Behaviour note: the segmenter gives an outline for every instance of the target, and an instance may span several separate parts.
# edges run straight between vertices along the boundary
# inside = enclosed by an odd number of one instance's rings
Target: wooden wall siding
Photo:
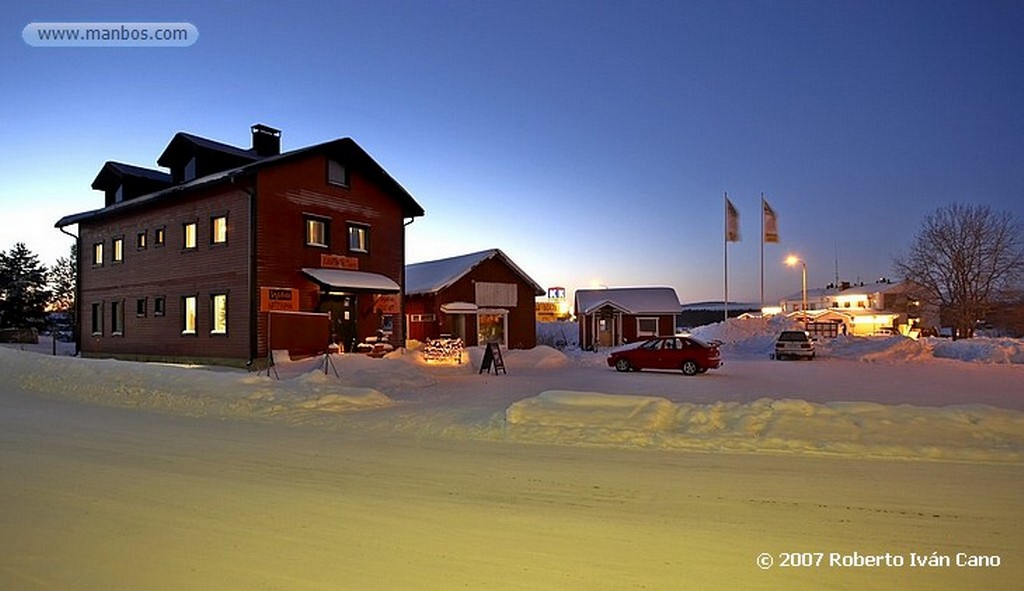
[[[96,222],[83,222],[79,228],[82,252],[81,288],[83,353],[95,355],[144,355],[199,358],[248,358],[248,327],[250,308],[247,278],[247,252],[249,227],[248,194],[235,188],[220,186],[190,197],[166,200],[160,208],[149,208]],[[211,335],[210,297],[212,293],[228,293],[228,335]],[[185,295],[197,295],[197,335],[182,335],[181,297]],[[228,215],[228,242],[222,245],[210,244],[210,219],[217,215]],[[115,300],[123,301],[124,336],[111,336],[111,302]],[[197,222],[197,247],[193,250],[183,250],[183,222]],[[103,337],[92,337],[92,303],[103,303]],[[113,263],[111,240],[115,237],[124,237],[123,263]],[[92,265],[92,244],[104,242],[104,264],[98,268]],[[165,297],[166,315],[154,316],[156,297]],[[141,230],[147,232],[147,248],[137,250],[136,237]],[[141,297],[147,300],[146,316],[138,317],[136,303]],[[155,244],[155,229],[165,228],[165,242],[162,247]]]
[[[493,257],[480,263],[469,273],[448,287],[440,291],[436,296],[414,296],[407,298],[407,314],[418,313],[437,313],[437,322],[432,325],[433,332],[426,337],[436,337],[445,331],[447,314],[441,313],[440,306],[445,303],[460,302],[475,303],[476,293],[475,282],[513,283],[517,285],[517,306],[508,309],[507,343],[509,348],[533,348],[536,344],[536,322],[535,301],[536,295],[531,286],[499,259]],[[466,322],[467,345],[475,347],[477,329],[475,316],[469,315]]]
[[[402,285],[405,261],[404,221],[400,207],[392,197],[370,182],[356,170],[349,168],[349,187],[341,187],[327,183],[327,158],[323,155],[312,154],[283,166],[265,168],[259,172],[257,183],[258,204],[257,219],[257,282],[258,286],[293,287],[299,289],[301,310],[315,311],[319,302],[319,287],[301,272],[301,267],[321,267],[321,254],[340,255],[359,259],[359,270],[381,274]],[[304,217],[307,213],[330,219],[328,248],[306,246]],[[380,320],[373,308],[375,298],[369,295],[359,295],[359,340],[375,335]],[[353,253],[348,250],[347,221],[370,225],[369,253]],[[259,314],[258,355],[266,355],[266,314]],[[404,342],[403,319],[396,313],[393,339]]]

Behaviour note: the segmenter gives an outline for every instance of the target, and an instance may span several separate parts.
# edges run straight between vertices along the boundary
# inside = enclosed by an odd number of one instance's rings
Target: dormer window
[[[337,161],[329,158],[328,163],[328,183],[337,186],[348,187],[349,185],[347,169],[344,165]]]
[[[123,185],[118,185],[118,186],[115,192],[114,199],[114,203],[121,203],[124,199],[124,189]]]
[[[196,178],[196,159],[193,155],[192,159],[191,157],[186,164],[184,172],[184,182],[190,181]]]

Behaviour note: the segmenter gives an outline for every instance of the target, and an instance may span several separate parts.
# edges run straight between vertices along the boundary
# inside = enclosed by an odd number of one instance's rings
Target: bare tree
[[[937,306],[941,316],[954,327],[954,336],[973,337],[975,323],[986,316],[993,305],[1011,291],[1024,276],[1024,233],[1019,222],[1008,212],[994,212],[988,206],[952,204],[938,209],[926,218],[908,254],[895,260],[896,271],[905,279],[918,283],[923,289],[925,302]]]

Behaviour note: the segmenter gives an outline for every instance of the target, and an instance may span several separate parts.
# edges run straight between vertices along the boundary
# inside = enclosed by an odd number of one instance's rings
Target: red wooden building
[[[417,201],[355,142],[347,137],[281,154],[279,131],[262,125],[252,126],[252,148],[245,149],[178,132],[157,160],[169,173],[115,162],[106,163],[91,186],[105,193],[104,207],[64,217],[55,225],[62,229],[76,224],[79,255],[78,313],[81,351],[84,355],[238,362],[265,357],[270,348],[312,353],[323,349],[329,340],[351,346],[382,331],[395,343],[403,343],[402,316],[405,257],[405,225],[424,213]]]
[[[674,289],[669,287],[632,287],[577,290],[575,294],[575,313],[578,321],[580,346],[585,349],[616,346],[656,336],[670,336],[675,333],[676,319],[681,312],[681,305]]]
[[[461,338],[468,347],[496,342],[507,348],[533,348],[536,344],[536,318],[535,297],[545,295],[545,291],[499,249],[491,249],[461,256],[409,265],[406,269],[406,314],[409,338],[421,341],[446,335]]]

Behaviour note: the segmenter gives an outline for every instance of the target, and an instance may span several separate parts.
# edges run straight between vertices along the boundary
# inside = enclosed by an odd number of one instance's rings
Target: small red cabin
[[[468,347],[495,342],[509,348],[533,348],[536,344],[536,315],[535,298],[547,293],[504,253],[499,248],[444,259],[413,264],[406,267],[406,314],[409,338],[421,341],[446,335],[461,338]]]

